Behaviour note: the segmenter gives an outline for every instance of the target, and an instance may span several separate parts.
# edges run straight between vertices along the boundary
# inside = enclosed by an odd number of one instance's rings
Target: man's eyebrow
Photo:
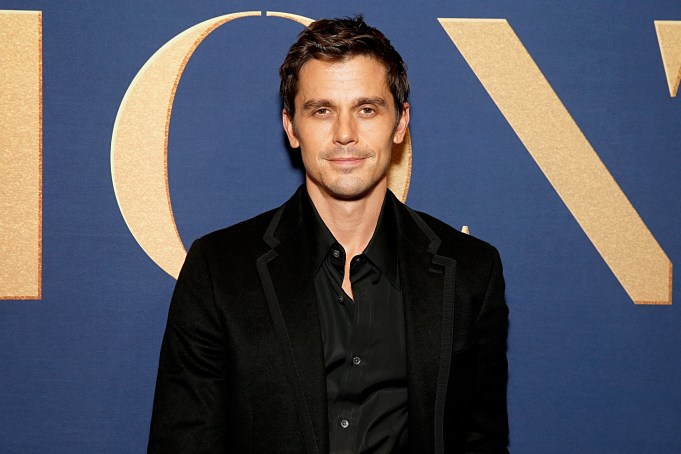
[[[307,111],[325,107],[333,107],[334,105],[330,100],[326,99],[310,99],[305,102],[302,109]]]
[[[358,106],[367,104],[374,105],[379,107],[383,107],[386,106],[386,102],[384,98],[380,97],[360,97],[362,98],[357,98],[354,103],[354,105]]]

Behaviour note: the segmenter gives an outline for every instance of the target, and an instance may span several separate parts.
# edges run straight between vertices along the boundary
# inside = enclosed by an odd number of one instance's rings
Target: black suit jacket
[[[328,430],[324,362],[317,304],[315,298],[313,259],[301,215],[302,197],[307,197],[302,187],[284,206],[197,240],[190,248],[173,295],[161,351],[148,452],[203,452],[328,453]],[[486,243],[459,232],[432,217],[406,208],[388,191],[397,224],[399,266],[403,290],[407,355],[409,452],[507,452],[506,382],[507,376],[506,349],[507,314],[501,265],[497,251]]]

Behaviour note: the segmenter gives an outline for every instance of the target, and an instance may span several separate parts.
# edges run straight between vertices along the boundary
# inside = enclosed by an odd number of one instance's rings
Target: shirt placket
[[[366,367],[371,366],[368,362],[368,348],[371,336],[372,319],[371,315],[372,305],[369,297],[370,291],[369,287],[371,270],[364,256],[354,257],[351,269],[351,283],[353,291],[354,301],[349,303],[352,307],[353,314],[348,349],[345,362],[346,374],[344,400],[342,407],[339,413],[339,424],[347,430],[348,440],[355,448],[359,423],[362,417],[361,394],[364,388],[363,383]]]

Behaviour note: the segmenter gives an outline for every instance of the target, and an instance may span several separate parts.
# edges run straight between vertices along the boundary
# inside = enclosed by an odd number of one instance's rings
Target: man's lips
[[[353,168],[357,166],[361,165],[366,158],[362,157],[336,157],[327,160],[331,163],[330,164],[338,168],[347,168],[345,169]]]
[[[328,160],[335,163],[348,163],[359,162],[367,158],[363,157],[335,157],[337,158],[332,158]]]

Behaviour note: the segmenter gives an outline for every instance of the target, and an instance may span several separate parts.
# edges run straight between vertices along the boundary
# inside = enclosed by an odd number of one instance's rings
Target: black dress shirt
[[[330,453],[393,453],[405,449],[407,442],[407,382],[405,337],[403,304],[399,275],[393,207],[385,207],[393,201],[386,196],[373,237],[363,253],[351,259],[350,279],[354,301],[342,289],[346,253],[322,221],[308,196],[305,200],[304,217],[316,259],[315,289],[319,311],[324,354],[328,408]]]

